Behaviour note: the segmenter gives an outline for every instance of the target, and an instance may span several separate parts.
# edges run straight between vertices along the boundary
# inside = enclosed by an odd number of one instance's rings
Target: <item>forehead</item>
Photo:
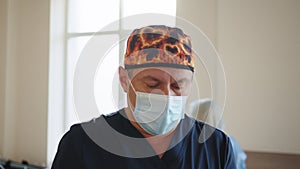
[[[189,70],[176,68],[162,67],[148,67],[150,68],[145,68],[131,69],[131,78],[134,79],[144,80],[148,78],[154,78],[158,80],[164,81],[165,80],[170,80],[170,79],[178,81],[179,80],[184,80],[184,79],[188,80],[192,80],[193,72]]]

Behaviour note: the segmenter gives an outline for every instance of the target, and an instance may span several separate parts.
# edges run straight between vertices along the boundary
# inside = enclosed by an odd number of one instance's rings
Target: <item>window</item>
[[[110,23],[118,20],[121,18],[137,14],[150,13],[158,13],[167,14],[172,16],[176,16],[176,0],[154,0],[150,1],[136,0],[110,0],[106,1],[96,0],[51,0],[50,57],[49,82],[49,99],[48,132],[48,165],[50,165],[56,152],[58,143],[62,135],[69,129],[72,124],[83,121],[76,118],[73,100],[73,77],[76,64],[81,52],[91,37],[97,32],[96,37],[112,39],[119,41],[121,33],[129,32],[133,29],[132,25],[121,22],[109,30],[98,32],[102,28]],[[115,110],[113,102],[105,102],[105,104],[101,104],[103,99],[112,98],[112,86],[100,81],[112,81],[116,72],[111,71],[101,74],[102,70],[95,76],[95,86],[102,86],[94,89],[96,101],[104,112],[109,113]],[[113,59],[104,60],[101,69],[105,69],[105,67],[113,67],[117,69],[121,58],[123,57],[125,44],[119,44],[112,48],[108,55],[111,55]],[[98,79],[99,75],[103,79]]]

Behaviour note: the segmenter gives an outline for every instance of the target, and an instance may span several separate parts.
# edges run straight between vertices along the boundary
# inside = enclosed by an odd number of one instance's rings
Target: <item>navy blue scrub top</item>
[[[147,141],[141,146],[136,145],[130,146],[130,143],[123,143],[119,136],[115,135],[109,130],[105,129],[105,123],[118,132],[129,137],[146,140],[143,136],[130,122],[126,117],[123,108],[119,111],[105,116],[103,115],[89,122],[73,125],[69,131],[64,135],[60,142],[57,153],[53,162],[52,169],[236,169],[233,152],[229,137],[221,131],[191,118],[187,116],[182,120],[176,129],[171,142],[171,148],[165,152],[162,158],[155,154],[147,157],[134,157],[134,152],[151,151],[155,152]],[[104,144],[116,143],[118,149],[122,155],[110,151],[106,148],[102,148],[97,141],[97,137]],[[203,142],[198,142],[204,137],[209,137]],[[96,139],[90,139],[97,135]],[[107,142],[105,143],[105,138],[108,138]],[[206,132],[210,134],[202,134]],[[128,156],[123,154],[128,153]]]

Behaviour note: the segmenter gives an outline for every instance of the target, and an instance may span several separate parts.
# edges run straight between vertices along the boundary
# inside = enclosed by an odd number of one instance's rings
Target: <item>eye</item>
[[[156,84],[151,83],[153,84],[147,84],[146,83],[147,87],[152,88],[157,88],[159,85],[159,83],[154,83]]]

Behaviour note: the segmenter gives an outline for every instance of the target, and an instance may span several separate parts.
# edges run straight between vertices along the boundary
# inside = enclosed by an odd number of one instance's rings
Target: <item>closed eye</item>
[[[151,88],[155,88],[159,87],[159,83],[155,84],[147,84],[146,83],[147,87]]]
[[[159,87],[160,83],[160,80],[150,76],[145,77],[143,78],[144,82],[145,83],[147,87],[151,88],[155,88]]]
[[[179,90],[183,88],[184,86],[184,84],[183,83],[177,84],[179,83],[175,83],[171,85],[173,89]]]

